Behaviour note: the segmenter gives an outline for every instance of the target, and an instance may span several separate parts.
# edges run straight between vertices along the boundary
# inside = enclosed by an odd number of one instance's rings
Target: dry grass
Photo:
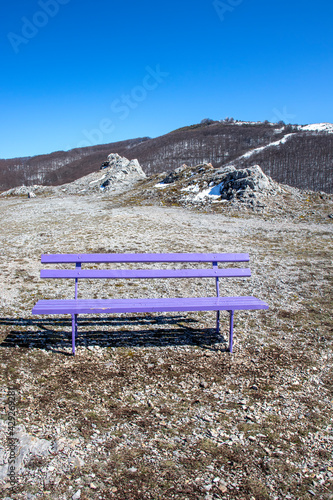
[[[2,313],[0,318],[1,386],[14,385],[18,394],[17,419],[32,434],[52,441],[65,439],[64,449],[44,457],[32,457],[19,479],[14,498],[26,498],[29,492],[44,500],[70,498],[80,487],[82,499],[183,499],[214,498],[237,499],[332,498],[331,463],[332,381],[332,321],[331,317],[332,253],[332,224],[327,221],[299,223],[276,217],[267,221],[262,214],[202,213],[181,208],[141,207],[115,207],[108,201],[95,198],[74,197],[65,199],[1,200],[4,252],[0,265],[2,276]],[[79,322],[77,357],[70,357],[70,322],[68,318],[31,317],[32,306],[39,298],[72,297],[73,284],[38,279],[40,254],[51,252],[104,252],[180,252],[237,251],[250,253],[252,278],[248,280],[224,280],[222,289],[225,294],[253,294],[269,302],[270,311],[238,312],[235,319],[235,353],[231,356],[225,349],[225,342],[214,333],[214,314],[208,313],[82,317]],[[155,282],[147,280],[143,283],[82,283],[82,296],[145,296],[214,294],[214,282]],[[71,466],[67,460],[74,455],[85,460],[81,466]],[[5,488],[0,498],[9,496]]]

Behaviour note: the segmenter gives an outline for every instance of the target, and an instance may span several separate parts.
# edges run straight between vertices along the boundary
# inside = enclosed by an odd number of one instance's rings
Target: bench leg
[[[216,333],[219,334],[220,324],[220,311],[217,311],[216,318]]]
[[[78,314],[73,315],[75,316],[75,338],[78,338],[78,324],[77,317],[78,319]]]
[[[75,355],[75,341],[77,330],[77,322],[76,315],[74,314],[72,314],[72,354]]]
[[[231,354],[233,351],[233,323],[234,311],[229,311],[230,313],[230,322],[229,339],[229,350]]]

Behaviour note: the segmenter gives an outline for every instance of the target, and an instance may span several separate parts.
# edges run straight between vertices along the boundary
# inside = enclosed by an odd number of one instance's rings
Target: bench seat
[[[131,313],[157,312],[188,311],[218,311],[227,310],[225,311],[268,309],[268,305],[263,301],[255,297],[249,296],[240,296],[238,297],[204,297],[182,298],[161,298],[139,299],[90,299],[48,300],[39,300],[32,310],[32,314],[79,314],[112,313]]]

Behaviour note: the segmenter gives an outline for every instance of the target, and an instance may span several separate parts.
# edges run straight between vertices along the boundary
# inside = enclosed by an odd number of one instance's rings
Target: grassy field
[[[7,390],[9,386],[16,391],[16,423],[23,434],[50,441],[50,451],[42,456],[28,451],[16,476],[17,483],[13,492],[7,479],[1,482],[0,498],[80,499],[235,499],[240,500],[333,498],[332,423],[333,396],[332,391],[332,219],[318,215],[316,204],[309,206],[302,218],[218,209],[204,210],[154,205],[123,205],[95,196],[51,197],[1,199],[2,231],[0,343],[2,452],[5,460],[8,411]],[[235,313],[235,347],[233,356],[226,350],[227,316],[222,315],[221,336],[216,336],[214,312],[80,317],[76,357],[71,356],[70,317],[33,317],[30,310],[39,298],[72,298],[74,285],[60,280],[39,280],[40,254],[72,252],[249,252],[252,277],[248,279],[226,279],[221,284],[221,293],[227,295],[254,295],[270,303],[268,311]],[[80,288],[81,297],[140,297],[215,295],[214,280],[145,281],[141,282],[84,282]]]

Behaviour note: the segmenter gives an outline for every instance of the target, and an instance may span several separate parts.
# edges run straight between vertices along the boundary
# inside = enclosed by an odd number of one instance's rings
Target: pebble
[[[77,456],[74,456],[69,458],[69,463],[73,465],[75,467],[83,467],[85,464],[84,460]]]

